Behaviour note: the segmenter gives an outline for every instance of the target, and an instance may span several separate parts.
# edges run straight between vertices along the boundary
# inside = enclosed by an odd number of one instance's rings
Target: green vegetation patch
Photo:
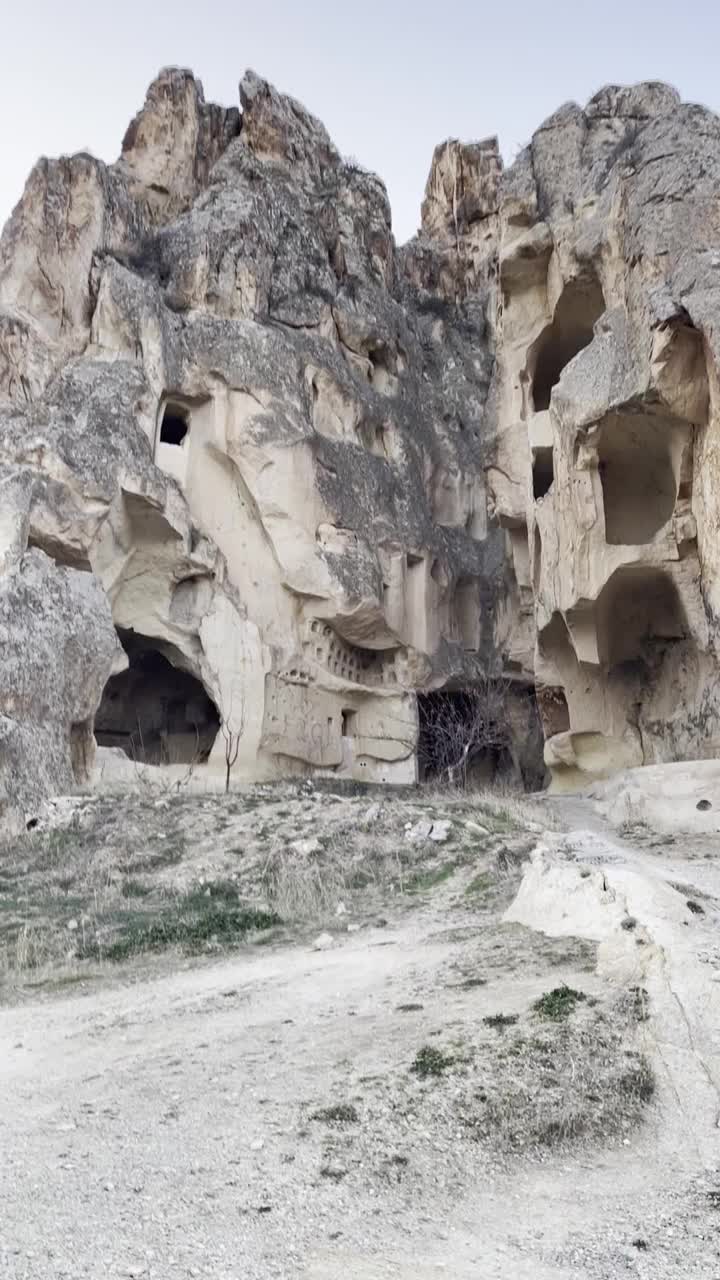
[[[195,954],[210,947],[227,948],[236,945],[252,932],[269,929],[281,923],[281,918],[274,912],[240,905],[236,900],[233,906],[204,896],[197,902],[196,891],[192,891],[159,916],[132,915],[119,922],[118,933],[106,943],[97,937],[79,940],[76,954],[78,959],[102,959],[115,963],[146,953],[160,953],[174,946]]]
[[[329,1124],[340,1125],[357,1123],[360,1118],[357,1108],[351,1103],[344,1102],[331,1105],[320,1109],[311,1115],[311,1119]]]
[[[519,1019],[517,1014],[510,1014],[498,1013],[483,1017],[483,1023],[487,1026],[496,1030],[501,1031],[508,1027],[516,1024]]]
[[[456,869],[456,862],[448,862],[438,867],[419,872],[408,878],[405,887],[410,892],[422,892],[427,891],[447,881],[454,873]]]
[[[554,1021],[562,1021],[568,1018],[574,1011],[578,1004],[587,1000],[585,993],[563,984],[542,995],[533,1005],[533,1009],[540,1017]]]
[[[409,1069],[421,1079],[440,1076],[457,1062],[455,1057],[434,1046],[424,1045],[418,1052]]]

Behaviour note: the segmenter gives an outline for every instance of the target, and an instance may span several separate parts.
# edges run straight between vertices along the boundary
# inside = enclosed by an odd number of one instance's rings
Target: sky
[[[497,134],[507,164],[545,118],[564,101],[585,102],[601,85],[659,78],[675,85],[685,98],[720,110],[720,4],[714,0],[606,0],[512,0],[451,0],[357,0],[352,4],[328,0],[106,0],[12,0],[3,16],[3,67],[0,79],[0,118],[3,123],[0,159],[0,226],[7,218],[37,157],[86,150],[109,162],[117,157],[126,126],[143,102],[147,86],[162,65],[190,66],[203,83],[207,100],[237,105],[239,80],[248,66],[301,101],[324,122],[340,151],[381,175],[390,193],[396,239],[401,243],[416,231],[423,191],[434,146],[449,136],[470,140]]]

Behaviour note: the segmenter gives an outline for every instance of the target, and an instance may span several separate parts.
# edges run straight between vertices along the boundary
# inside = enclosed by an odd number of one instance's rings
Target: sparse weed
[[[498,1013],[483,1017],[483,1023],[487,1026],[496,1030],[502,1031],[508,1027],[514,1025],[518,1022],[519,1018],[518,1014],[508,1014]]]
[[[440,1076],[457,1062],[455,1057],[434,1046],[425,1045],[418,1052],[409,1069],[421,1079]]]
[[[549,1020],[558,1021],[567,1019],[574,1011],[578,1003],[585,1001],[587,997],[585,993],[563,984],[542,995],[533,1005],[534,1011],[541,1017]]]
[[[320,1121],[327,1124],[340,1125],[357,1123],[360,1118],[357,1108],[351,1103],[344,1102],[331,1105],[320,1109],[312,1114],[310,1118],[315,1121]]]

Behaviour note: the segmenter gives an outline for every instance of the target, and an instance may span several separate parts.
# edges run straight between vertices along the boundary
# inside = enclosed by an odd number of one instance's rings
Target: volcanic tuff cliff
[[[385,189],[377,178],[341,158],[320,122],[251,72],[240,83],[241,112],[205,103],[200,83],[187,71],[166,70],[154,82],[113,166],[85,154],[37,163],[0,243],[0,808],[21,821],[39,796],[91,778],[98,741],[110,772],[129,756],[224,771],[223,725],[240,736],[235,773],[240,779],[312,772],[396,782],[415,779],[419,699],[436,689],[464,690],[507,679],[512,762],[530,783],[542,775],[533,751],[537,691],[547,762],[559,785],[645,761],[717,754],[720,741],[717,640],[720,611],[720,334],[720,119],[659,84],[603,89],[584,109],[568,104],[543,124],[513,166],[504,172],[495,141],[441,144],[433,157],[418,237],[397,248]]]

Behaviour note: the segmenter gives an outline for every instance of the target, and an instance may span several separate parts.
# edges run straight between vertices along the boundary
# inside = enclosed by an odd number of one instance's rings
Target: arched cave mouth
[[[543,331],[535,345],[532,362],[532,398],[534,412],[540,412],[549,409],[553,387],[559,382],[563,369],[593,340],[595,324],[605,310],[604,296],[599,282],[594,275],[588,278],[568,283],[563,290],[556,306],[552,322]]]
[[[108,680],[95,721],[95,737],[99,746],[121,748],[129,758],[139,763],[162,765],[204,763],[208,759],[220,727],[220,719],[217,708],[198,679],[179,665],[184,659],[174,646],[162,640],[119,629],[118,634],[129,659],[129,668]]]

